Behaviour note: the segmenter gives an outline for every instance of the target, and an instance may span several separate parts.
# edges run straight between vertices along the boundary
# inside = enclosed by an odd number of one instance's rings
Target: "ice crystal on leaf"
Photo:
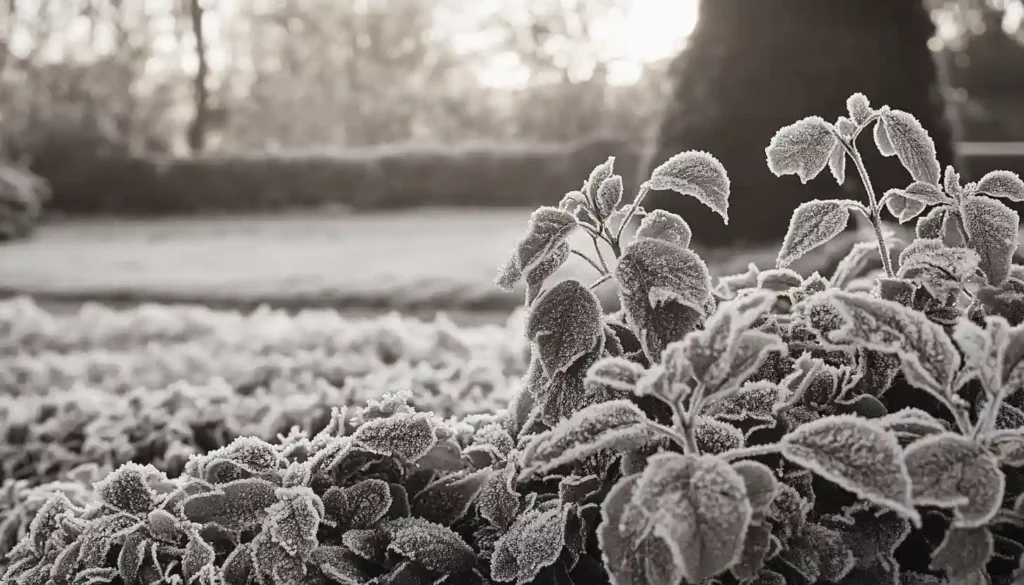
[[[533,510],[519,516],[509,529],[496,543],[491,559],[491,575],[494,580],[500,582],[514,582],[518,585],[527,585],[545,568],[555,563],[565,546],[565,527],[569,508],[553,507],[545,511]]]
[[[653,190],[670,190],[685,195],[693,196],[720,216],[727,225],[730,188],[730,180],[724,167],[715,157],[708,153],[699,151],[688,151],[674,156],[654,169],[647,186]]]
[[[1015,202],[1020,202],[1024,201],[1024,181],[1015,173],[1003,170],[998,170],[987,173],[978,182],[975,189],[975,193],[983,193],[989,196],[1003,198]]]
[[[348,528],[369,528],[386,514],[392,503],[392,495],[387,483],[378,479],[367,479],[348,487],[342,488],[333,485],[321,497],[325,511],[323,523],[329,526],[338,526]]]
[[[938,185],[940,181],[940,166],[937,160],[934,141],[916,118],[907,112],[891,109],[883,111],[875,129],[876,142],[881,153],[888,156],[895,154],[914,180]],[[884,138],[880,139],[880,133]]]
[[[953,204],[953,199],[948,195],[936,184],[920,181],[916,181],[903,190],[895,189],[888,192],[893,192],[898,194],[906,199],[916,201],[925,205]]]
[[[952,508],[955,514],[954,525],[963,528],[979,527],[988,523],[999,510],[1005,492],[1005,477],[993,455],[971,439],[954,433],[941,433],[925,437],[909,445],[904,454],[905,463],[912,481],[914,502],[919,505]]]
[[[550,277],[567,261],[571,254],[571,245],[567,242],[563,242],[556,246],[552,253],[543,260],[532,270],[526,276],[526,282],[527,286],[526,297],[526,302],[527,306],[532,305],[543,290],[543,284]]]
[[[978,196],[967,196],[961,204],[961,215],[964,229],[969,240],[970,247],[977,251],[981,258],[981,268],[987,276],[990,285],[999,285],[1007,280],[1013,257],[1019,245],[1019,214],[997,200]]]
[[[752,325],[766,313],[776,302],[776,295],[768,292],[757,292],[736,299],[722,305],[707,323],[704,330],[690,332],[680,343],[680,351],[692,367],[693,376],[704,385],[706,395],[711,396],[722,393],[718,400],[736,389],[761,366],[770,351],[785,351],[786,346],[778,336],[751,329]]]
[[[870,421],[849,415],[840,415],[822,418],[805,424],[783,437],[780,445],[783,456],[868,501],[893,510],[916,524],[920,524],[920,518],[911,501],[911,480],[902,456],[902,450],[895,436]]]
[[[613,175],[603,181],[597,191],[596,196],[597,211],[601,218],[608,218],[621,201],[623,193],[623,184],[622,177],[618,175]]]
[[[919,238],[907,246],[900,254],[897,276],[919,282],[933,296],[939,299],[945,299],[952,294],[959,293],[966,285],[968,281],[979,274],[980,257],[972,250],[965,248],[953,248],[946,246],[940,239],[923,239]]]
[[[811,301],[820,300],[836,309],[842,316],[845,322],[839,330],[827,333],[829,342],[854,343],[864,348],[880,352],[897,353],[901,356],[903,372],[913,385],[942,397],[948,396],[955,373],[959,370],[960,356],[952,341],[941,326],[934,323],[923,314],[898,303],[861,294],[836,291],[830,291],[813,296]]]
[[[693,430],[697,445],[701,453],[710,454],[720,454],[730,450],[741,448],[745,443],[743,434],[737,427],[710,417],[702,416],[696,418]]]
[[[151,473],[160,474],[153,466],[143,466],[133,463],[126,463],[96,485],[96,491],[104,503],[120,511],[136,515],[146,515],[156,507],[156,493],[147,485],[146,476]]]
[[[654,210],[643,218],[636,233],[635,238],[650,238],[663,240],[684,248],[688,248],[692,237],[692,230],[683,218],[673,213],[662,210]]]
[[[214,522],[231,531],[240,531],[260,524],[267,515],[268,508],[277,502],[274,484],[266,480],[254,478],[248,478],[217,486],[215,491],[195,495],[184,501],[182,508],[184,515],[193,522],[204,524],[208,522]]]
[[[216,582],[214,562],[215,558],[215,549],[197,534],[193,534],[189,539],[182,558],[182,572],[187,583],[194,583],[205,577],[206,582]]]
[[[863,93],[855,93],[848,98],[846,102],[847,110],[850,118],[855,124],[860,125],[865,124],[873,113],[869,100]]]
[[[651,457],[619,519],[619,529],[635,550],[645,541],[652,539],[658,541],[671,552],[672,565],[669,569],[676,584],[682,579],[696,583],[725,571],[738,560],[753,513],[743,477],[728,464],[716,457],[661,453]]]
[[[603,324],[600,304],[594,293],[575,280],[567,280],[559,283],[539,296],[527,317],[526,334],[534,346],[547,376],[552,377],[559,373],[563,373],[592,349],[603,334]]]
[[[929,569],[943,571],[951,583],[986,583],[985,568],[994,553],[994,536],[987,527],[963,528],[953,526],[948,529],[944,538],[932,554]]]
[[[444,574],[459,573],[472,570],[476,565],[476,555],[460,536],[444,526],[418,518],[402,518],[387,523],[384,527],[390,536],[389,550],[398,555],[413,561],[434,572]]]
[[[585,190],[590,208],[596,211],[600,211],[600,190],[604,183],[613,177],[615,157],[608,157],[606,161],[596,166],[591,172],[586,182]]]
[[[900,224],[905,223],[919,216],[926,209],[926,204],[920,201],[909,198],[898,192],[891,190],[886,193],[886,207],[892,215],[896,217]]]
[[[766,151],[768,165],[771,172],[777,176],[792,174],[798,175],[802,183],[806,183],[818,175],[828,164],[834,150],[838,144],[838,139],[831,124],[819,117],[812,116],[780,129],[773,137]]]
[[[352,552],[341,546],[320,546],[311,553],[311,561],[330,579],[342,585],[356,585],[367,582],[368,576],[361,568],[360,558]]]
[[[429,452],[436,443],[435,424],[428,413],[417,413],[415,414],[398,414],[391,417],[371,420],[361,425],[352,437],[353,445],[380,455],[398,458],[409,461],[415,461]]]
[[[578,223],[574,215],[564,210],[552,207],[540,207],[531,216],[525,237],[517,243],[516,250],[500,270],[494,282],[502,289],[510,291],[518,281],[556,251],[559,246],[578,228]]]
[[[640,446],[652,438],[648,419],[636,405],[627,400],[616,400],[593,405],[581,410],[552,429],[533,438],[521,456],[524,473],[541,474],[563,465],[577,461],[605,449],[623,449]]]
[[[775,412],[776,406],[785,403],[790,395],[790,391],[782,386],[764,381],[744,384],[736,393],[712,403],[704,412],[709,416],[713,416],[718,419],[730,422],[747,429],[748,433],[761,428],[770,428],[776,425]]]
[[[464,517],[493,472],[490,467],[470,472],[458,472],[442,477],[428,485],[412,499],[411,504],[413,515],[444,525],[450,525]]]
[[[309,487],[300,487],[296,488],[277,488],[276,493],[278,501],[269,508],[263,534],[268,534],[274,542],[283,548],[289,555],[306,557],[317,545],[317,531],[324,512],[321,500]]]
[[[651,361],[658,361],[665,347],[699,326],[705,319],[705,306],[710,295],[710,277],[707,266],[695,253],[665,241],[642,237],[626,249],[615,270],[615,275],[620,284],[620,300],[627,318],[635,327],[645,353]]]
[[[513,523],[519,511],[521,496],[516,492],[515,483],[517,472],[516,464],[509,462],[504,468],[490,475],[479,493],[477,500],[477,508],[483,518],[498,528],[505,529]]]
[[[794,212],[784,241],[776,262],[778,267],[786,267],[810,251],[830,241],[845,230],[850,216],[850,211],[847,202],[836,200],[816,200],[803,203]]]

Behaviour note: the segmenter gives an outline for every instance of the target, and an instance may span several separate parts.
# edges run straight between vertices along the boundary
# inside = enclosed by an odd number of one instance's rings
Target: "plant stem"
[[[962,403],[961,405],[951,401],[945,403],[953,415],[958,428],[962,435],[968,436],[972,434],[972,426],[967,410]]]
[[[887,277],[891,278],[895,276],[881,227],[880,210],[871,181],[861,156],[855,145],[840,138],[839,139],[844,148],[853,161],[867,193],[871,212],[870,218],[877,240],[880,257]]]
[[[595,289],[605,282],[613,278],[610,273],[603,275],[597,280],[588,287],[592,290]]]
[[[654,422],[650,422],[648,428],[656,434],[669,438],[683,449],[685,453],[691,453],[687,438],[681,435],[674,430]]]
[[[972,434],[972,438],[977,439],[981,436],[986,434],[994,428],[1006,392],[1000,391],[995,394],[993,399],[988,403],[986,408]]]
[[[650,191],[649,185],[645,182],[641,187],[640,191],[626,216],[623,220],[616,233],[614,239],[615,245],[620,243],[622,234],[625,228],[641,205],[646,196]]]
[[[594,248],[601,265],[604,274],[607,274],[611,272],[608,267],[599,246],[597,237],[592,234],[591,233],[591,237]]]
[[[606,270],[604,270],[589,257],[578,250],[572,249],[570,252],[583,259],[602,275],[608,274]]]

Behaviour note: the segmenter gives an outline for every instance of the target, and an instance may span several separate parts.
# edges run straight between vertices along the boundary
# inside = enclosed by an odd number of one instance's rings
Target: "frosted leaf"
[[[938,299],[945,299],[952,294],[959,293],[964,287],[967,281],[979,273],[980,258],[975,251],[965,248],[952,248],[945,245],[938,239],[916,239],[900,253],[898,277],[912,280],[923,285],[928,292]]]
[[[225,560],[222,568],[223,578],[226,585],[248,585],[253,574],[254,569],[254,565],[251,548],[247,542],[239,545],[229,554]],[[347,585],[342,581],[343,585]]]
[[[812,116],[780,129],[773,137],[766,151],[768,166],[771,172],[777,176],[792,174],[798,175],[802,183],[806,183],[815,177],[827,166],[838,141],[831,124],[817,116]]]
[[[951,384],[960,364],[960,356],[949,337],[941,326],[931,321],[923,314],[898,303],[862,294],[833,291],[828,291],[823,298],[841,313],[845,322],[842,328],[828,334],[829,341],[841,343],[855,343],[864,348],[885,353],[898,353],[902,360],[902,369],[909,382],[922,389],[944,396],[949,393]]]
[[[264,534],[269,534],[273,542],[284,549],[289,555],[305,557],[317,547],[317,533],[323,513],[322,503],[317,495],[308,487],[296,487],[294,488],[279,488],[275,491],[279,501],[268,510],[268,517],[264,524]]]
[[[1011,328],[1005,318],[998,316],[985,317],[985,330],[972,322],[965,319],[958,322],[952,336],[964,353],[968,366],[978,374],[987,392],[996,393],[1005,386],[1020,387],[1024,377],[1024,327]]]
[[[213,547],[202,539],[197,533],[190,537],[183,554],[181,563],[183,575],[188,583],[194,583],[204,579],[209,582],[215,571],[213,564],[215,559],[215,552]]]
[[[651,539],[660,540],[671,551],[673,563],[671,571],[676,583],[685,578],[689,583],[696,583],[725,571],[737,561],[743,549],[744,540],[753,512],[742,477],[729,464],[714,456],[681,455],[674,453],[660,453],[651,456],[620,522],[620,526],[635,542]]]
[[[874,112],[870,106],[870,102],[864,94],[860,93],[855,93],[848,98],[846,102],[847,109],[850,119],[858,125],[864,124]]]
[[[876,423],[884,429],[891,431],[899,437],[906,436],[915,439],[928,435],[942,433],[948,430],[947,425],[926,412],[913,408],[906,408],[874,420]]]
[[[1005,490],[1005,477],[995,457],[972,439],[950,432],[925,437],[909,445],[905,450],[904,459],[912,481],[914,502],[919,505],[954,509],[954,526],[968,528],[983,526],[989,522],[1000,509]]]
[[[555,563],[563,550],[565,543],[565,531],[568,508],[552,507],[545,511],[535,509],[519,516],[509,529],[495,544],[491,559],[491,575],[494,580],[500,582],[515,582],[519,585],[531,583],[541,570]]]
[[[490,475],[480,492],[477,499],[477,508],[481,517],[498,528],[507,529],[515,519],[518,513],[521,497],[516,491],[515,486],[517,471],[516,466],[510,462],[500,471]]]
[[[643,367],[636,363],[620,357],[607,357],[599,360],[586,372],[585,384],[589,392],[620,393],[633,393],[637,383],[644,373]]]
[[[838,264],[830,280],[831,287],[845,289],[853,279],[862,274],[869,263],[877,252],[877,244],[873,242],[858,242],[852,246],[851,250]]]
[[[526,236],[516,244],[516,248],[511,257],[501,268],[494,284],[507,291],[511,291],[516,283],[527,273],[534,268],[555,251],[578,227],[578,223],[574,215],[566,211],[552,207],[541,207],[532,213],[528,225]]]
[[[831,173],[839,185],[844,185],[846,177],[846,169],[847,153],[845,149],[841,144],[837,144],[830,156],[828,165]]]
[[[873,135],[874,141],[878,150],[883,156],[888,157],[895,155],[896,151],[889,137],[888,132],[880,118],[875,124],[873,131]]]
[[[623,525],[622,519],[626,508],[634,494],[641,475],[637,474],[622,479],[613,486],[602,505],[602,521],[598,528],[598,542],[602,552],[602,560],[614,585],[678,585],[679,581],[672,573],[674,563],[671,552],[661,539],[647,539],[637,542],[634,530]]]
[[[893,216],[896,217],[900,224],[905,223],[918,216],[924,211],[926,205],[919,201],[908,198],[901,194],[903,192],[894,193],[891,191],[887,192],[886,207]]]
[[[746,489],[747,496],[750,501],[753,513],[756,517],[765,514],[773,502],[779,490],[779,484],[770,468],[762,463],[751,460],[742,460],[732,464],[733,469],[743,478]]]
[[[718,455],[727,451],[744,447],[745,441],[742,432],[737,428],[727,423],[705,416],[698,416],[694,422],[693,433],[700,452],[704,454]]]
[[[803,280],[799,273],[787,268],[776,268],[763,271],[758,274],[757,281],[758,288],[766,291],[785,292],[801,284]]]
[[[757,286],[760,272],[759,268],[753,263],[749,263],[746,272],[733,275],[723,276],[718,279],[718,283],[715,288],[715,294],[722,298],[729,299],[735,297],[737,293],[745,289],[753,288]]]
[[[835,127],[839,134],[845,138],[850,138],[856,132],[858,125],[848,118],[844,116],[840,116],[837,120]]]
[[[997,200],[978,196],[968,196],[963,201],[961,207],[961,215],[963,226],[970,243],[970,247],[977,251],[981,258],[980,266],[988,278],[989,285],[999,285],[1007,280],[1013,256],[1019,246],[1019,214]]]
[[[482,444],[495,446],[502,456],[508,455],[515,445],[515,441],[500,423],[491,423],[477,430],[473,438],[473,443],[478,445]]]
[[[416,495],[411,502],[412,514],[442,525],[451,525],[465,516],[467,512],[493,471],[489,467],[475,471],[455,473],[440,478],[430,484]]]
[[[730,572],[742,582],[760,585],[766,585],[763,579],[755,579],[764,567],[766,559],[772,547],[772,533],[770,524],[752,522],[748,528],[742,552],[734,565],[730,568]],[[784,578],[781,584],[785,584]]]
[[[580,191],[576,190],[567,193],[559,203],[559,209],[575,215],[578,209],[587,205],[586,196]]]
[[[550,377],[565,371],[593,349],[603,333],[602,311],[599,301],[593,292],[575,280],[564,280],[540,295],[535,302],[527,318],[525,331],[543,365],[545,374]]]
[[[945,206],[938,206],[929,211],[929,213],[919,218],[917,223],[915,232],[918,238],[929,239],[941,239],[944,233],[944,227],[945,221],[949,208]]]
[[[81,548],[78,553],[77,560],[77,566],[91,567],[102,566],[110,550],[116,542],[119,535],[124,535],[140,526],[141,522],[133,516],[122,513],[117,513],[112,515],[104,516],[91,521],[79,538]]]
[[[427,454],[437,442],[435,427],[430,415],[426,413],[407,414],[401,413],[391,417],[371,420],[361,425],[353,435],[353,445],[380,455],[394,457],[407,461],[415,461]]]
[[[692,196],[721,216],[725,224],[728,224],[728,212],[730,189],[730,181],[725,168],[715,157],[708,153],[700,151],[687,151],[674,156],[654,169],[648,184],[649,188],[656,191],[669,190],[685,195]]]
[[[943,176],[943,188],[947,194],[955,200],[959,201],[964,193],[964,190],[960,182],[960,176],[950,164],[946,166]]]
[[[617,208],[621,201],[623,193],[623,184],[622,177],[618,175],[613,175],[602,182],[599,187],[596,194],[597,212],[601,218],[607,218]]]
[[[577,412],[551,429],[533,438],[527,445],[521,457],[524,474],[543,474],[553,469],[585,458],[605,449],[625,450],[643,445],[652,439],[648,418],[635,404],[627,400],[614,400],[589,406]]]
[[[1020,202],[1024,201],[1024,183],[1017,174],[1009,171],[1001,170],[996,170],[988,173],[978,181],[975,192],[982,193],[995,197],[1004,198],[1016,202]]]
[[[599,192],[604,182],[613,176],[615,157],[608,157],[605,162],[598,165],[593,169],[586,182],[585,188],[590,206],[593,210],[598,211],[601,207],[599,201]]]
[[[117,575],[116,569],[101,567],[93,567],[84,569],[77,574],[71,585],[105,585],[115,582]]]
[[[971,574],[984,574],[985,567],[994,553],[994,538],[988,527],[962,528],[953,526],[948,529],[943,540],[931,555],[930,569],[944,572],[951,583],[985,583],[984,579],[970,580]]]
[[[563,242],[555,247],[554,251],[526,274],[526,282],[527,286],[526,297],[526,306],[532,305],[542,291],[544,282],[551,276],[567,261],[571,254],[571,247],[568,242]]]
[[[383,527],[371,529],[356,529],[345,531],[342,537],[342,542],[346,548],[362,558],[370,561],[381,562],[385,557],[390,540],[390,535]]]
[[[793,213],[788,230],[776,262],[778,268],[786,267],[810,251],[828,242],[845,230],[851,213],[845,202],[833,200],[813,200],[800,205]]]
[[[811,471],[866,500],[894,511],[918,525],[921,520],[911,501],[911,480],[902,457],[902,450],[894,435],[881,429],[877,424],[851,415],[828,416],[805,424],[784,436],[780,442],[781,452],[785,458]]]
[[[118,572],[126,583],[134,583],[145,558],[149,543],[140,531],[127,536],[122,546],[118,556]]]
[[[688,248],[692,237],[692,230],[682,217],[673,213],[658,209],[653,211],[644,217],[637,230],[634,238],[650,238],[663,240],[684,248]]]
[[[938,185],[919,181],[915,181],[905,189],[901,190],[891,190],[897,192],[905,198],[928,205],[953,204],[952,198],[943,191]]]
[[[392,497],[389,485],[384,481],[377,479],[367,479],[345,488],[332,486],[321,497],[325,511],[323,521],[325,525],[333,527],[356,528],[369,528],[385,515],[392,504]]]
[[[276,485],[263,479],[248,478],[217,486],[215,491],[192,496],[184,501],[182,509],[184,514],[190,521],[202,524],[209,522],[215,522],[228,530],[237,532],[260,524],[267,515],[269,507],[278,502],[275,493]]]
[[[743,385],[738,392],[721,400],[711,403],[704,412],[708,415],[725,421],[742,423],[746,426],[751,423],[755,423],[755,428],[772,427],[776,424],[774,412],[776,406],[787,401],[790,395],[790,391],[782,386],[765,381],[760,381]]]
[[[459,535],[444,526],[418,518],[403,518],[391,522],[385,527],[392,537],[388,547],[389,551],[415,562],[432,571],[444,574],[465,572],[473,569],[476,565],[476,554],[462,539]]]
[[[146,482],[146,476],[157,470],[151,466],[144,466],[129,462],[123,465],[96,484],[95,488],[97,493],[104,503],[120,511],[136,515],[143,515],[147,514],[156,507],[156,495]]]
[[[780,556],[786,564],[810,582],[840,582],[853,568],[855,561],[853,554],[840,533],[819,524],[807,524],[800,533],[790,540],[787,547],[781,552]]]
[[[735,389],[760,367],[770,351],[785,351],[786,346],[778,336],[751,329],[752,325],[766,313],[776,302],[776,294],[759,291],[723,304],[707,324],[704,330],[691,332],[680,342],[683,355],[692,366],[693,377],[703,384],[707,396],[721,394],[715,398],[720,399]]]
[[[148,514],[148,530],[151,536],[156,540],[160,540],[169,543],[177,543],[185,534],[181,520],[164,509],[155,509]]]
[[[208,453],[196,459],[197,475],[212,483],[223,483],[278,470],[282,460],[277,450],[273,445],[255,437],[239,437],[226,447]]]
[[[576,504],[583,505],[596,496],[601,492],[604,486],[602,479],[595,475],[580,476],[578,475],[571,475],[562,479],[559,483],[558,491],[559,499],[563,504]]]
[[[310,560],[328,577],[333,581],[342,585],[358,585],[367,582],[368,576],[361,568],[361,559],[356,555],[342,546],[320,546],[312,552]]]
[[[701,324],[705,318],[704,307],[710,295],[710,277],[707,266],[695,253],[665,241],[643,237],[627,247],[614,272],[619,284],[620,301],[628,321],[634,324],[645,353],[652,362],[658,362],[667,344],[678,340]]]
[[[892,147],[902,164],[908,171],[914,180],[939,185],[941,170],[936,157],[934,141],[916,118],[912,115],[906,112],[898,110],[890,110],[883,113],[879,122],[884,126],[884,130]]]

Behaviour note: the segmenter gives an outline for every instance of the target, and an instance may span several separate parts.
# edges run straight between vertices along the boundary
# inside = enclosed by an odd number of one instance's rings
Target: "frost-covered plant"
[[[671,190],[698,198],[728,221],[729,180],[721,164],[708,153],[683,152],[656,169],[632,202],[623,204],[621,183],[609,158],[556,207],[538,208],[496,282],[508,290],[525,280],[530,361],[523,388],[506,411],[443,422],[394,396],[350,413],[337,412],[325,430],[311,438],[298,430],[272,444],[251,437],[189,460],[182,477],[171,480],[146,466],[124,465],[95,486],[100,503],[82,506],[57,495],[47,500],[14,551],[3,583],[124,582],[467,584],[761,585],[778,584],[1021,584],[1024,576],[1024,267],[1013,264],[1019,219],[997,198],[1024,199],[1024,181],[1000,171],[964,187],[950,170],[942,184],[930,139],[911,115],[887,108],[875,110],[858,94],[835,125],[813,117],[779,131],[766,151],[771,170],[809,180],[829,166],[840,181],[850,156],[867,188],[869,202],[817,201],[797,208],[776,267],[712,280],[704,262],[689,248],[691,229],[682,217],[640,207],[648,190]],[[796,274],[788,264],[838,234],[854,210],[873,224],[877,241],[857,244],[829,278]],[[882,154],[897,155],[913,180],[907,189],[876,196],[853,140],[871,123]],[[894,264],[880,221],[884,209],[907,221],[933,206]],[[599,273],[593,284],[550,278],[573,257],[587,260]],[[607,314],[592,289],[616,285],[622,309]],[[595,243],[593,256],[572,246],[580,236]],[[625,238],[624,225],[642,216],[634,237]],[[865,271],[876,249],[883,272]]]

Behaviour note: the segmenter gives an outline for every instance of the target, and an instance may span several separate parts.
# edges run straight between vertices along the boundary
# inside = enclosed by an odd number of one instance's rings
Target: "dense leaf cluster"
[[[681,153],[657,168],[632,203],[623,204],[621,183],[609,158],[558,205],[539,209],[495,281],[504,288],[527,281],[525,337],[531,348],[522,389],[502,411],[443,421],[393,396],[352,411],[338,411],[315,436],[298,429],[272,443],[251,436],[189,459],[181,476],[171,479],[155,468],[125,463],[86,491],[45,497],[13,552],[3,583],[288,583],[621,585],[1022,584],[1024,575],[1024,267],[1013,263],[1020,221],[999,199],[1024,200],[1024,181],[999,171],[965,186],[952,168],[941,174],[930,137],[912,115],[885,107],[876,110],[858,93],[835,124],[811,117],[779,131],[765,151],[771,171],[810,181],[826,168],[842,183],[849,162],[867,188],[868,201],[816,201],[796,209],[776,267],[712,280],[704,262],[688,247],[692,231],[684,218],[640,207],[647,191],[669,189],[698,199],[728,221],[729,180],[721,164],[706,152]],[[877,241],[855,246],[831,275],[799,275],[786,266],[842,231],[851,213],[862,213],[873,226]],[[897,157],[910,174],[910,186],[876,197],[854,141],[866,129],[883,155]],[[880,219],[886,209],[902,222],[917,218],[917,237],[894,259]],[[547,282],[572,257],[584,257],[600,274],[590,286],[574,280]],[[569,246],[576,231],[604,242],[615,258],[591,257]],[[607,314],[592,289],[617,285],[622,310]],[[635,237],[625,239],[623,225],[642,217]],[[883,270],[867,271],[869,257],[877,252]]]

